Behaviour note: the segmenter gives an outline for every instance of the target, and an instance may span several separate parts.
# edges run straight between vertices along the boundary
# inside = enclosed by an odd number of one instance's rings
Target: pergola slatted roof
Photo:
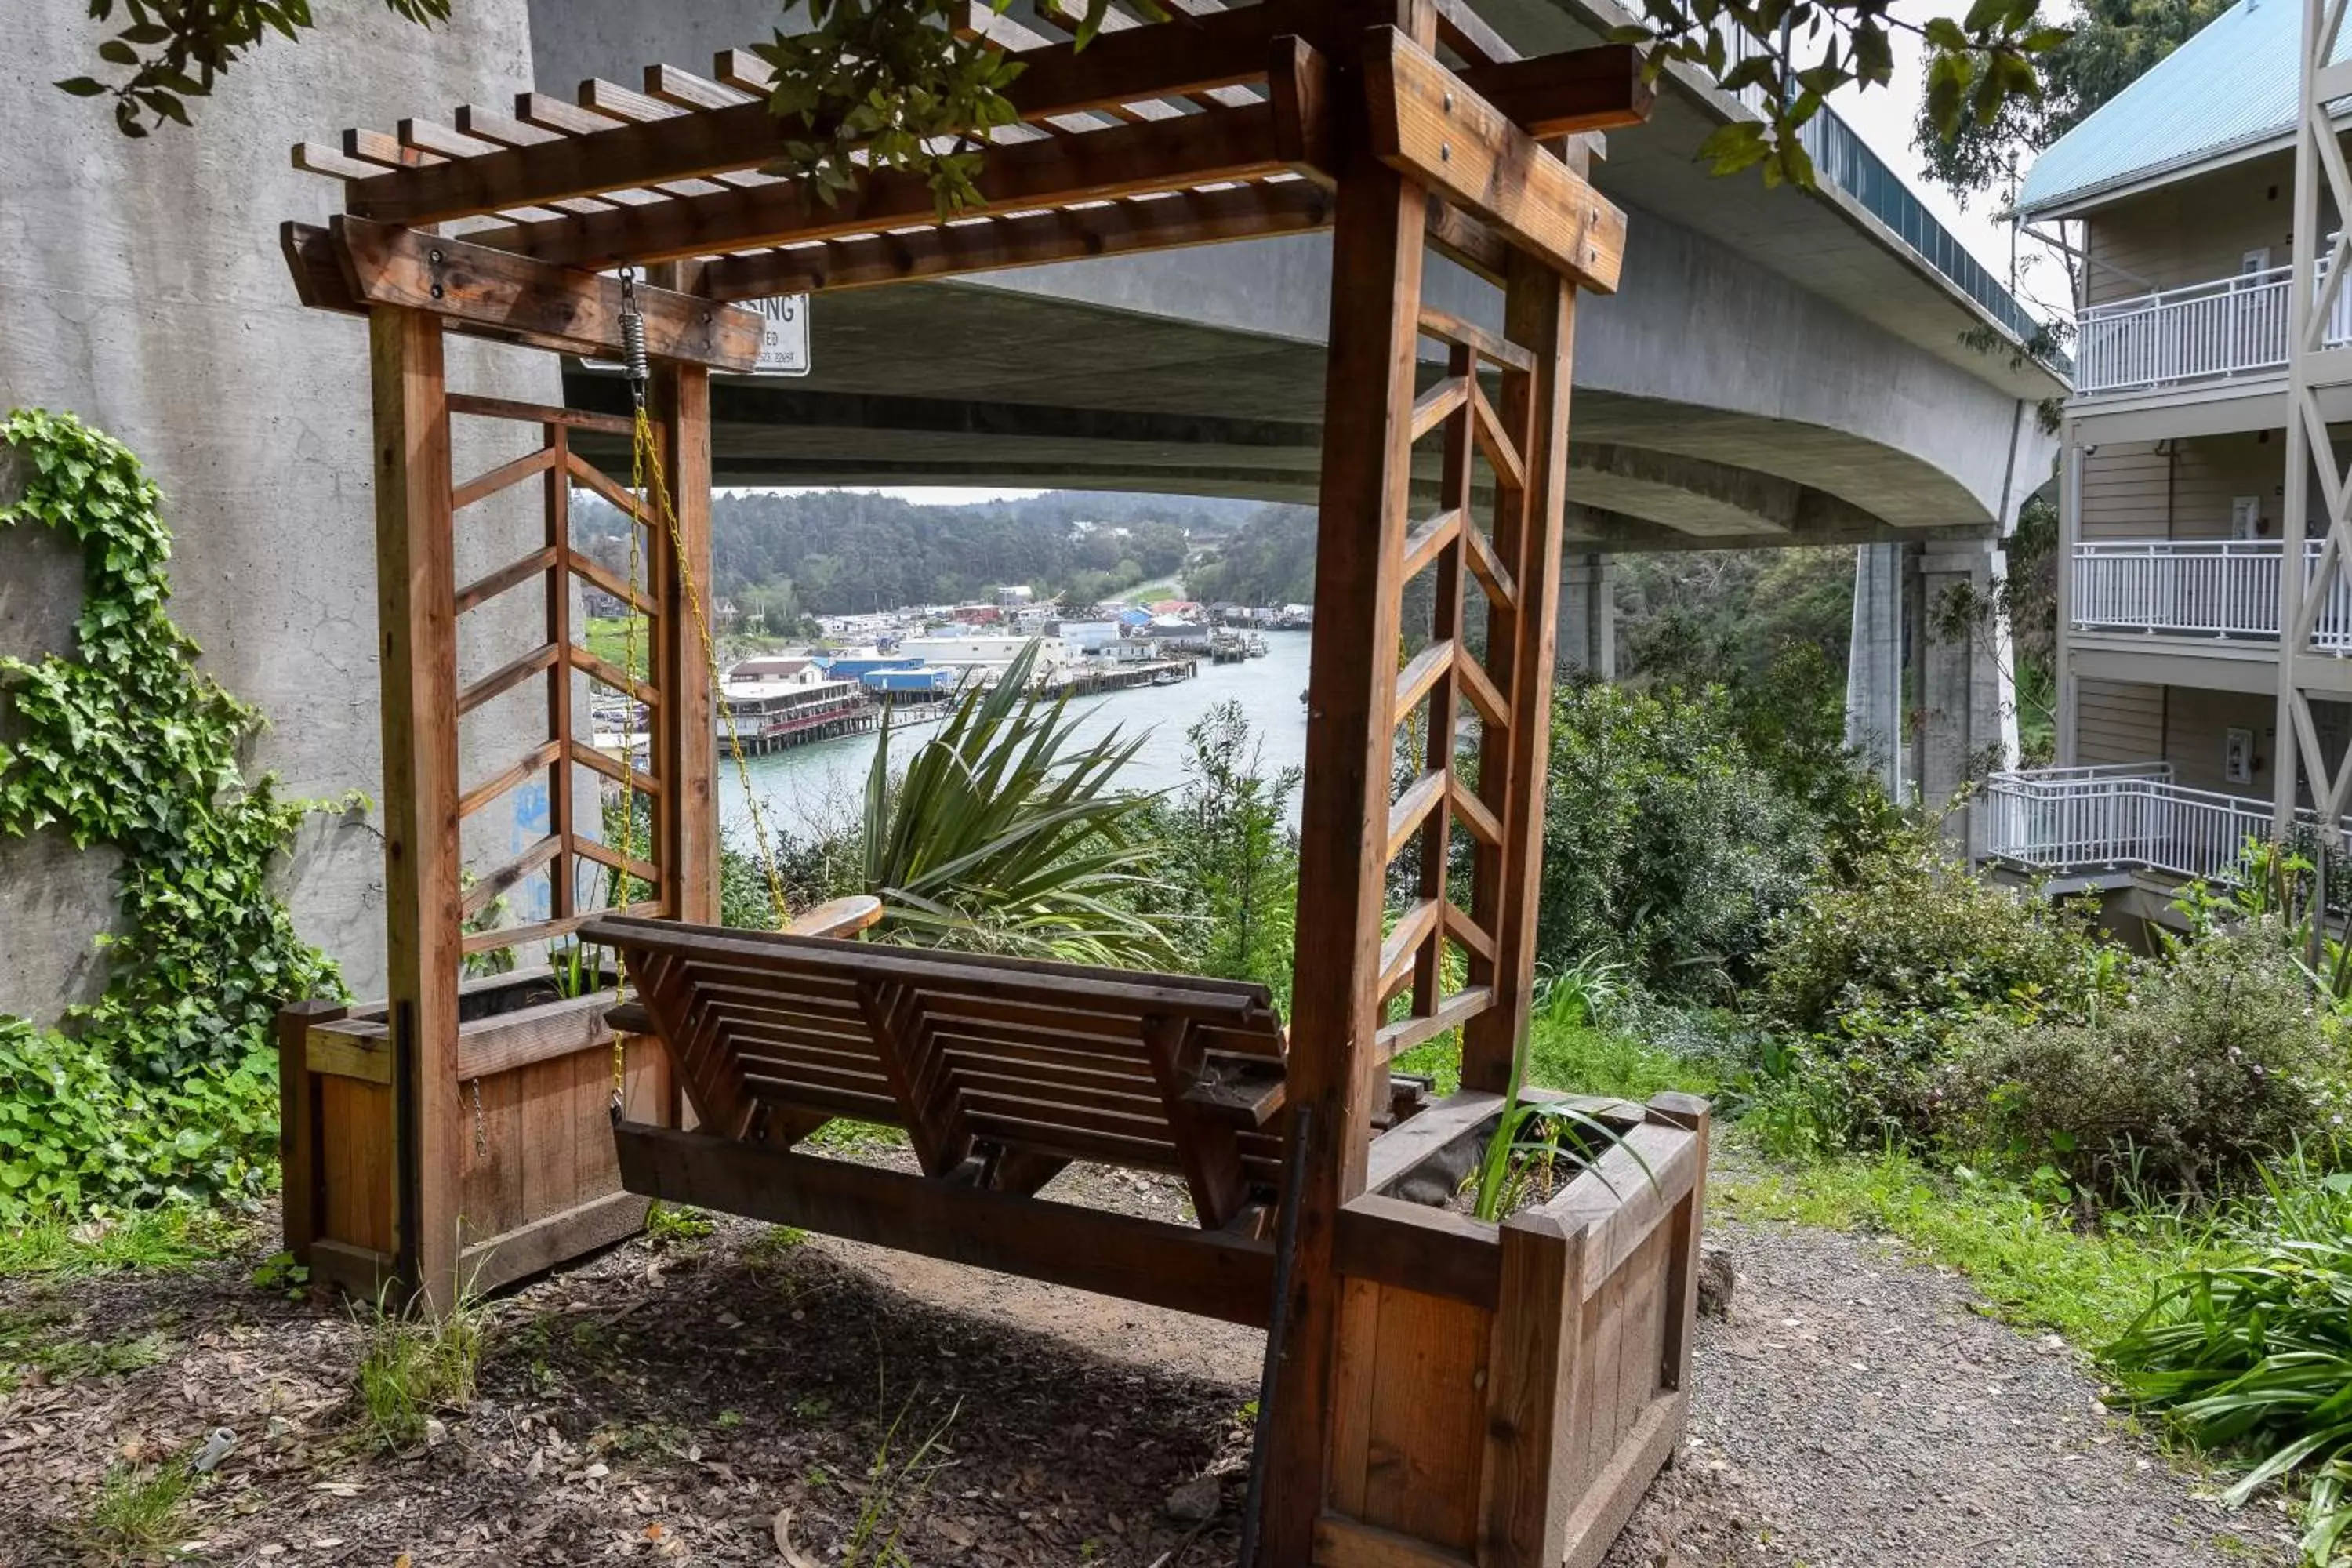
[[[877,170],[831,204],[773,167],[801,127],[769,111],[770,68],[744,49],[720,51],[708,78],[665,63],[646,68],[642,92],[590,79],[569,102],[541,91],[519,94],[511,114],[460,105],[448,121],[403,120],[394,134],[358,128],[293,149],[296,166],[342,181],[346,217],[407,229],[438,225],[467,244],[580,270],[667,261],[708,261],[698,292],[710,300],[745,300],[1312,230],[1332,221],[1320,98],[1328,62],[1289,31],[1300,18],[1295,0],[1220,8],[1194,0],[1167,23],[1144,24],[1114,10],[1090,44],[1054,39],[974,0],[971,31],[1018,53],[1024,68],[1005,90],[1022,119],[992,131],[981,203],[943,220],[929,183],[916,174]],[[1410,44],[1382,67],[1386,81],[1444,81],[1442,121],[1461,113],[1481,120],[1480,142],[1500,136],[1504,161],[1462,177],[1442,127],[1427,147],[1391,147],[1391,161],[1426,158],[1458,205],[1431,205],[1431,239],[1474,271],[1497,278],[1512,240],[1540,251],[1586,288],[1612,288],[1622,219],[1538,142],[1638,122],[1649,106],[1633,50],[1614,47],[1523,60],[1463,6],[1440,6],[1438,40],[1468,63],[1456,73]],[[341,243],[318,231],[289,225],[287,245],[311,302],[356,310],[376,296],[358,286],[337,294],[328,263]],[[1520,183],[1531,172],[1549,221],[1525,233],[1508,215],[1486,211],[1470,182]],[[1050,4],[1040,19],[1069,24]]]

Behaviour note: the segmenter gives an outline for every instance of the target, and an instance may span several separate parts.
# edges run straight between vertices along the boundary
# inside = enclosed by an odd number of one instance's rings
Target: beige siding
[[[2276,703],[2272,697],[2174,687],[2165,689],[2163,759],[2172,763],[2177,783],[2190,787],[2267,800],[2273,794]],[[2251,782],[2231,782],[2224,769],[2228,731],[2232,728],[2250,730],[2253,733],[2256,767]]]
[[[2276,538],[2283,507],[2283,434],[2264,431],[2174,441],[2168,455],[2152,443],[2107,443],[2084,454],[2080,538],[2089,541],[2106,539],[2204,539],[2230,537],[2232,502],[2239,497],[2257,498],[2263,526],[2261,537]]]
[[[2289,263],[2292,246],[2292,168],[2289,155],[2282,153],[2165,186],[2098,211],[2084,220],[2090,265],[2085,285],[2087,303],[2095,305],[2185,285],[2236,276],[2246,251],[2268,247],[2272,267]]]
[[[2150,762],[2162,757],[2165,689],[2157,685],[2084,679],[2077,683],[2076,763],[2084,765]]]

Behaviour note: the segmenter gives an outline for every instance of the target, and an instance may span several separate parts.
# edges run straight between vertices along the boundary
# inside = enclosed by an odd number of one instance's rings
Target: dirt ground
[[[415,1451],[385,1456],[364,1441],[349,1393],[364,1333],[350,1314],[256,1288],[249,1271],[274,1245],[261,1227],[247,1255],[187,1274],[0,1284],[0,1564],[133,1561],[91,1550],[86,1524],[109,1468],[190,1452],[224,1426],[236,1444],[177,1515],[173,1541],[186,1560],[208,1563],[567,1564],[625,1559],[831,1568],[870,1515],[913,1564],[1211,1568],[1233,1563],[1263,1339],[1253,1331],[721,1217],[707,1237],[635,1242],[494,1302],[478,1400],[434,1424]],[[1704,1326],[1690,1444],[1636,1514],[1610,1568],[2239,1563],[2270,1560],[2285,1521],[2273,1509],[2231,1517],[2102,1409],[2074,1354],[1971,1312],[1964,1282],[1853,1236],[1776,1228],[1727,1233],[1741,1279],[1731,1320]],[[1181,1198],[1150,1179],[1094,1171],[1065,1176],[1086,1200],[1129,1209],[1173,1209]],[[872,1479],[887,1441],[890,1479]]]

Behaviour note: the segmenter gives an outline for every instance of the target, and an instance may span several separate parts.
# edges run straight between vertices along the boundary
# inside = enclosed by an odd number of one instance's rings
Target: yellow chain
[[[651,419],[641,403],[635,414],[631,495],[637,514],[630,519],[628,583],[631,598],[625,619],[624,670],[630,679],[638,679],[636,632],[643,596],[640,520],[652,519],[667,529],[679,583],[697,629],[716,703],[749,811],[777,930],[788,923],[790,913],[764,814],[753,784],[731,705],[728,700],[713,637],[666,482]],[[624,816],[619,853],[624,868],[615,872],[616,887],[626,889],[629,877],[626,868],[635,858],[635,771],[631,762],[628,730],[622,736]],[[614,1034],[613,1101],[616,1117],[625,1098],[625,1050],[621,1036]],[[623,990],[628,985],[625,957],[615,952],[616,981]],[[698,743],[694,737],[681,734],[680,745]],[[685,868],[677,867],[670,873],[675,879]],[[674,715],[671,723],[682,722],[683,715]],[[625,909],[625,891],[617,901]]]
[[[768,888],[776,928],[781,929],[791,919],[788,904],[777,866],[766,819],[752,782],[732,709],[726,694],[712,633],[686,550],[682,533],[657,461],[651,466],[655,500],[672,543],[673,558],[700,643],[718,712],[720,717],[751,820],[753,834]],[[636,414],[636,446],[640,468],[654,439],[650,418],[642,408]]]

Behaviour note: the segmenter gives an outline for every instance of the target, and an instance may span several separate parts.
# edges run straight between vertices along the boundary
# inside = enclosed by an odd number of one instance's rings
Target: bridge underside
[[[816,369],[808,378],[719,378],[712,391],[716,478],[720,485],[937,484],[1116,489],[1314,502],[1325,361],[1321,342],[969,282],[831,294],[816,300]],[[1983,537],[1992,529],[1951,502],[1952,483],[1914,457],[1834,429],[1579,385],[1571,421],[1570,533],[1607,550],[1711,549]],[[620,409],[619,382],[576,367],[567,374],[571,401],[583,407]]]

